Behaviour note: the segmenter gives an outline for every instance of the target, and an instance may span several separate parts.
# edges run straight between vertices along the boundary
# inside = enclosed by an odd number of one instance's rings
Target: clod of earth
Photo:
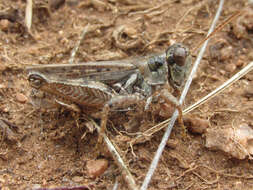
[[[205,146],[208,148],[215,150],[221,150],[225,152],[238,159],[245,159],[248,155],[250,158],[253,153],[253,129],[249,126],[244,123],[238,126],[224,126],[227,128],[221,129],[208,129],[206,133],[206,142]]]
[[[186,116],[188,117],[184,117],[184,122],[187,127],[188,130],[193,133],[202,134],[206,131],[209,126],[209,122],[206,120],[202,119],[192,116]]]

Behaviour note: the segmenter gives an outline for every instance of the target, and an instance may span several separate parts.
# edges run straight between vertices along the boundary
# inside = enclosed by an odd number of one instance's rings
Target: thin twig
[[[167,141],[170,136],[171,131],[177,118],[178,114],[178,110],[176,110],[173,115],[165,133],[159,146],[151,164],[143,183],[141,187],[141,190],[146,190],[153,174],[157,166],[161,155],[163,151]],[[198,55],[197,59],[189,76],[182,93],[180,98],[179,103],[182,104],[190,86],[193,77],[196,72],[198,66],[206,48],[206,47],[209,40],[208,38],[203,45]],[[209,30],[208,35],[214,30],[216,22],[217,22],[219,17],[221,13],[222,8],[224,3],[224,0],[220,0],[219,6],[212,24]]]
[[[214,31],[208,34],[205,38],[201,40],[197,46],[192,50],[193,54],[198,48],[199,50],[199,48],[203,43],[204,42],[208,39],[213,36],[224,27],[227,23],[231,22],[234,18],[238,17],[243,14],[243,11],[237,11],[236,13],[232,15],[228,18],[221,24],[216,28],[215,29]]]
[[[85,36],[88,31],[90,24],[88,23],[84,28],[79,40],[78,41],[76,45],[73,50],[72,50],[70,59],[69,60],[69,64],[73,64],[75,56],[79,48],[81,43]]]
[[[121,169],[123,177],[127,183],[129,188],[129,189],[134,190],[138,190],[138,186],[137,186],[133,177],[129,170],[125,164],[123,160],[120,156],[116,149],[112,143],[106,135],[105,133],[100,133],[100,128],[94,121],[94,125],[97,129],[99,133],[100,136],[101,134],[103,138],[105,143],[113,158],[116,162],[119,168]]]

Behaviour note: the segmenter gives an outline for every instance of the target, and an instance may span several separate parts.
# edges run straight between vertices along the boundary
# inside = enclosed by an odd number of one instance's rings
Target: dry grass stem
[[[33,9],[32,11],[33,7],[33,1],[31,0],[27,0],[25,15],[25,24],[29,32],[30,32],[31,27],[32,23],[32,19]]]
[[[70,59],[69,60],[69,64],[73,64],[75,57],[76,54],[80,46],[80,45],[89,29],[90,25],[91,24],[87,24],[84,28],[79,40],[78,41],[76,45],[73,50],[72,50]]]
[[[106,135],[105,133],[101,134],[100,131],[100,127],[95,123],[97,122],[93,122],[95,127],[96,127],[98,131],[103,137],[105,143],[113,158],[120,169],[121,169],[124,180],[127,182],[129,189],[134,190],[138,190],[138,188],[133,177],[128,168],[124,162],[120,155],[117,151],[113,144]]]

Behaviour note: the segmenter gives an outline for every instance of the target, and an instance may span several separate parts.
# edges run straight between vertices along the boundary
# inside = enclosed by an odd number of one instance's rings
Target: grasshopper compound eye
[[[31,74],[30,76],[29,74],[28,80],[31,86],[37,89],[39,89],[42,85],[45,80],[40,76],[36,74]]]
[[[182,44],[178,43],[176,43],[169,47],[166,52],[166,60],[168,67],[168,79],[170,83],[173,87],[178,89],[182,87],[189,72],[191,64],[191,58],[190,54],[189,49]]]
[[[189,55],[189,51],[188,48],[187,48],[181,44],[179,43],[175,43],[177,44],[174,44],[167,49],[166,54],[166,60],[169,65],[177,64],[179,66],[184,66],[186,61],[187,56]]]

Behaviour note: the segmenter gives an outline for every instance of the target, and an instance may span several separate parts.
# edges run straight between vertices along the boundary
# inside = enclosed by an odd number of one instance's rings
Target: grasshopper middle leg
[[[115,109],[121,108],[125,108],[138,103],[141,99],[141,96],[137,94],[134,94],[130,95],[123,95],[125,96],[118,95],[111,98],[104,106],[102,111],[101,122],[101,126],[100,133],[99,137],[98,142],[100,145],[102,142],[103,134],[104,134],[106,130],[106,126],[108,118],[108,117],[110,110]]]

